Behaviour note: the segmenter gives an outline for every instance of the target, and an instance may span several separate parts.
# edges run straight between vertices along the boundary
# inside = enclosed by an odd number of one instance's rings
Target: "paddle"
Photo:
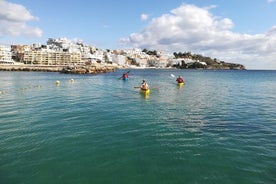
[[[130,73],[130,70],[126,72],[126,74]],[[117,78],[120,79],[124,76],[119,77],[121,78]]]
[[[159,90],[160,87],[157,86],[155,87],[156,86],[149,88],[151,89],[155,89]]]
[[[148,89],[157,89],[161,88],[157,86],[155,87],[151,87]],[[135,88],[139,88],[140,89],[142,87],[138,86],[133,87]]]

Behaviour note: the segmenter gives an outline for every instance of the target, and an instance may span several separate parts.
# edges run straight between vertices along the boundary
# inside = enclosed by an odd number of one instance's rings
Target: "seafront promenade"
[[[57,72],[66,73],[85,74],[94,74],[101,73],[114,72],[117,67],[107,64],[100,64],[96,63],[96,64],[87,65],[83,66],[70,66],[50,65],[35,65],[17,64],[13,64],[9,65],[5,64],[0,65],[0,71],[21,71],[40,72]]]

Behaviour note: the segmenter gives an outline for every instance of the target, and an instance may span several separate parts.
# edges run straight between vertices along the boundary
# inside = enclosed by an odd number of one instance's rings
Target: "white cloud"
[[[105,24],[102,26],[102,27],[106,29],[110,27],[109,26]]]
[[[140,19],[143,21],[149,20],[148,19],[149,16],[146,14],[141,14]]]
[[[32,27],[27,25],[27,22],[32,21],[36,21],[39,19],[36,17],[32,16],[28,10],[23,6],[18,4],[10,3],[4,0],[0,0],[0,10],[1,8],[0,15],[0,37],[5,36],[20,36],[22,35],[30,37],[40,37],[42,34],[42,30],[36,27]]]
[[[214,8],[215,6],[205,8],[201,8],[194,5],[184,4],[168,13],[153,19],[151,21],[143,31],[138,33],[133,33],[127,38],[120,39],[122,43],[134,47],[152,49],[160,49],[169,52],[182,52],[189,51],[193,53],[201,54],[226,61],[244,64],[248,68],[276,68],[276,26],[274,27],[266,33],[262,34],[252,35],[236,33],[231,30],[234,26],[234,24],[232,20],[228,18],[218,18],[210,13],[210,9]],[[267,61],[264,67],[262,62]]]
[[[268,3],[271,3],[276,2],[276,0],[267,0]]]

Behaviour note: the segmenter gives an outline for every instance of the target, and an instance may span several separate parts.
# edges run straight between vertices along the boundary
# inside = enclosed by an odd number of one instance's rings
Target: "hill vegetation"
[[[193,54],[190,52],[174,52],[173,54],[175,59],[182,60],[179,63],[172,66],[180,69],[231,69],[244,70],[245,68],[245,66],[240,64],[232,63],[227,62],[219,60],[216,58],[214,58],[203,56],[199,54]],[[149,55],[154,55],[158,58],[159,56],[157,51],[155,50],[151,51],[146,49],[143,49],[143,52],[147,53]]]

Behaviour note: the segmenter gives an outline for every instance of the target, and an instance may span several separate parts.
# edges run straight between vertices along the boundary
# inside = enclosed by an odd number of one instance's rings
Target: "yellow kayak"
[[[177,86],[182,87],[184,84],[184,82],[180,82],[182,83],[177,83]]]
[[[141,93],[145,94],[149,94],[150,93],[150,89],[146,89],[140,88]]]

